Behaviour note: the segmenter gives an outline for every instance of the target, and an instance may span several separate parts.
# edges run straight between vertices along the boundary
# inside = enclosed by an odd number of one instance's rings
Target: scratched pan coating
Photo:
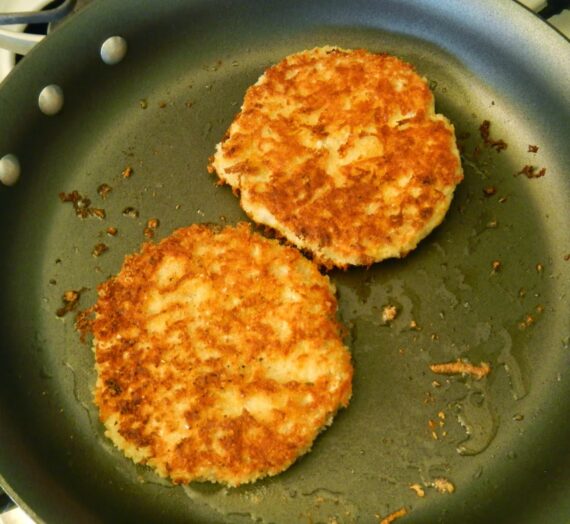
[[[406,507],[406,522],[561,522],[570,512],[569,438],[570,358],[569,270],[570,231],[567,123],[570,119],[568,42],[519,5],[484,1],[467,6],[445,1],[268,2],[145,2],[100,0],[65,23],[27,57],[0,87],[0,155],[15,154],[22,164],[21,180],[13,187],[0,187],[1,251],[0,480],[10,494],[41,522],[369,522]],[[326,44],[394,54],[410,62],[433,83],[437,109],[452,120],[461,139],[465,174],[446,219],[408,258],[330,274],[338,288],[341,318],[350,329],[347,340],[355,365],[353,401],[317,440],[312,451],[279,476],[233,490],[206,483],[175,488],[122,456],[105,438],[90,397],[94,382],[93,353],[73,329],[73,313],[57,318],[63,292],[85,288],[79,306],[92,304],[97,284],[118,271],[124,255],[139,249],[147,219],[159,218],[155,240],[193,222],[235,223],[245,218],[235,197],[206,172],[207,160],[238,110],[245,91],[269,65],[294,52]],[[493,371],[484,379],[433,374],[429,364],[453,361],[489,362]],[[106,212],[106,219],[76,217],[71,204],[59,202],[58,192],[77,190]],[[54,82],[62,87],[66,100],[61,113],[50,118],[38,112],[38,91]],[[123,63],[106,66],[98,56],[100,44],[111,35],[125,36],[129,49]],[[501,152],[484,144],[478,128],[489,119],[491,139],[503,139],[509,146]],[[534,179],[514,175],[526,165],[546,168],[545,176]],[[396,319],[385,323],[381,315],[385,306],[397,306]],[[104,182],[113,188],[104,200],[96,190]],[[110,249],[96,258],[91,251],[101,242]],[[119,229],[115,238],[104,233],[109,226]],[[132,177],[121,176],[125,167],[132,167]]]

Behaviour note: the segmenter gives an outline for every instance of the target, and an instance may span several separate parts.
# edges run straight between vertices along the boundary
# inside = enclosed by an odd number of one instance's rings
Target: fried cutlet
[[[216,172],[221,182],[229,184],[240,197],[241,206],[253,221],[271,227],[297,247],[311,253],[317,262],[329,266],[367,265],[388,258],[405,256],[442,221],[450,205],[455,187],[463,177],[453,126],[444,116],[435,113],[433,95],[426,80],[415,72],[412,66],[395,57],[361,50],[346,50],[334,47],[323,47],[290,55],[266,71],[246,93],[242,107],[210,161],[209,172]]]
[[[149,465],[173,482],[212,481],[234,486],[281,472],[310,449],[318,433],[330,423],[338,409],[348,404],[351,394],[352,368],[350,355],[341,338],[341,327],[336,318],[337,303],[331,281],[297,250],[251,231],[247,224],[216,230],[200,224],[178,230],[157,244],[145,243],[140,252],[126,257],[119,274],[100,285],[92,326],[97,374],[95,400],[108,437],[132,460]]]

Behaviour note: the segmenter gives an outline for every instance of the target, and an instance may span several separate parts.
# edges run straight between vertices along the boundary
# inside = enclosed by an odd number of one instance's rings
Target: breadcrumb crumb
[[[390,524],[400,518],[404,516],[408,513],[405,507],[403,507],[382,518],[380,516],[379,519],[380,524]]]
[[[441,477],[433,480],[433,482],[429,484],[439,492],[443,494],[451,494],[455,492],[455,486],[448,479]]]
[[[500,139],[495,140],[490,138],[490,128],[491,124],[489,120],[484,120],[480,126],[479,129],[481,137],[483,140],[484,144],[495,150],[499,152],[507,148],[507,144],[504,140]]]
[[[417,483],[413,483],[415,484],[412,484],[408,487],[411,489],[415,492],[417,496],[422,498],[425,497],[425,491],[421,485]]]
[[[491,372],[491,367],[489,363],[485,362],[481,362],[478,366],[464,360],[458,360],[454,362],[431,364],[429,367],[433,373],[446,375],[463,374],[472,375],[475,379],[479,380],[483,378]]]
[[[123,179],[124,178],[130,178],[133,174],[133,169],[131,166],[127,166],[122,172]]]
[[[382,319],[384,323],[390,322],[392,321],[397,317],[398,311],[397,307],[393,305],[388,305],[383,308],[382,315]]]

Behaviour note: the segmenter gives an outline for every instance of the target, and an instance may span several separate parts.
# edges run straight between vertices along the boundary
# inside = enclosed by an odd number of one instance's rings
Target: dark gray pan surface
[[[12,188],[0,187],[0,290],[0,479],[10,493],[41,522],[252,522],[372,522],[404,506],[410,511],[404,522],[567,522],[570,514],[570,373],[570,260],[570,187],[568,134],[570,118],[570,44],[524,8],[509,2],[395,1],[127,1],[98,0],[65,24],[27,57],[0,87],[0,155],[16,154],[22,162],[22,180]],[[90,396],[94,378],[92,349],[79,341],[71,315],[56,318],[64,290],[86,288],[80,306],[92,304],[97,284],[119,269],[124,255],[139,248],[147,218],[160,218],[159,238],[191,222],[234,223],[245,218],[229,189],[217,187],[204,166],[237,110],[246,88],[270,65],[291,52],[326,44],[390,52],[411,62],[433,82],[438,110],[448,116],[463,135],[465,179],[443,224],[406,259],[331,274],[339,290],[342,320],[351,327],[349,342],[356,369],[353,402],[317,441],[312,452],[282,475],[231,491],[214,485],[171,486],[122,457],[103,436]],[[491,362],[494,371],[484,381],[433,375],[428,364],[460,358]],[[107,212],[106,220],[76,218],[70,205],[59,202],[58,192],[77,190]],[[54,82],[65,92],[65,109],[55,117],[42,116],[35,103],[40,89]],[[104,38],[119,34],[130,44],[125,62],[110,68],[97,54]],[[478,127],[484,119],[491,121],[491,135],[509,143],[501,154],[482,145]],[[528,163],[548,169],[544,177],[531,180],[515,174]],[[386,304],[398,305],[401,313],[391,325],[382,325],[381,310]],[[454,494],[444,494],[424,485],[444,477],[455,485]],[[110,251],[95,259],[90,253],[98,242],[107,243]],[[96,192],[104,181],[114,188],[105,201]],[[419,498],[408,485],[423,485],[427,496]],[[108,225],[120,229],[116,239],[103,234]],[[138,209],[138,219],[122,215],[128,206]],[[130,180],[120,176],[126,165],[135,169]],[[485,197],[484,189],[494,186],[497,194]],[[528,145],[539,145],[539,153],[528,153]],[[492,271],[493,260],[502,262],[500,271]]]

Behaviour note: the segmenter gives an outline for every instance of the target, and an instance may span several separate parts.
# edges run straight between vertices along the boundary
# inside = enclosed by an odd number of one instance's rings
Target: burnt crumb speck
[[[503,150],[507,148],[507,144],[504,140],[500,139],[492,139],[490,135],[490,131],[491,123],[489,120],[484,120],[481,124],[479,128],[481,138],[483,139],[483,143],[487,146],[493,149],[499,153]]]
[[[147,220],[146,226],[144,229],[143,233],[146,238],[152,239],[154,236],[156,228],[158,227],[160,223],[159,219],[155,218],[150,218],[152,219]]]
[[[537,153],[539,149],[540,148],[536,145],[528,145],[528,152],[533,153]]]
[[[111,226],[106,229],[106,233],[110,236],[116,236],[118,233],[118,229],[115,227]]]
[[[491,265],[493,272],[497,272],[501,270],[502,270],[502,262],[499,260],[495,260],[493,261],[492,261]]]
[[[78,332],[80,336],[80,342],[85,343],[88,335],[92,332],[92,326],[94,321],[95,311],[95,306],[92,306],[84,310],[79,311],[76,316],[75,321],[75,327]]]
[[[535,319],[532,315],[528,314],[526,314],[522,320],[518,323],[518,326],[519,330],[524,330],[530,327],[535,323]]]
[[[63,317],[69,312],[74,310],[78,304],[80,299],[81,295],[87,288],[82,288],[78,290],[69,290],[64,292],[62,296],[62,300],[63,306],[56,311],[56,315],[59,317]]]
[[[91,207],[91,201],[88,197],[81,194],[76,190],[74,190],[68,193],[60,192],[58,196],[61,202],[66,203],[71,203],[76,215],[81,218],[86,218],[90,216],[94,216],[101,219],[105,217],[105,212],[103,209]]]
[[[102,243],[98,243],[92,250],[92,254],[94,257],[98,257],[109,250],[108,246],[106,244]]]
[[[497,188],[494,186],[486,186],[483,190],[484,195],[488,197],[495,195],[497,192]]]
[[[77,190],[74,190],[69,193],[61,192],[59,193],[59,197],[62,202],[71,202],[75,207],[80,208],[85,208],[89,206],[91,202],[88,198],[81,195]]]
[[[546,168],[542,168],[540,169],[535,166],[529,164],[525,166],[518,172],[513,176],[518,176],[523,175],[529,179],[542,178],[546,173]]]
[[[91,211],[92,215],[100,219],[102,219],[106,218],[106,213],[104,209],[100,208],[92,208]]]
[[[203,66],[202,69],[206,71],[212,72],[216,72],[221,66],[223,62],[221,61],[223,60],[217,60],[214,64],[210,65]]]
[[[112,187],[105,183],[103,183],[97,188],[97,192],[102,199],[105,199],[112,190]]]
[[[472,156],[474,160],[478,160],[481,155],[482,151],[481,147],[477,146],[475,146],[473,150]]]
[[[127,217],[132,218],[138,218],[139,214],[138,209],[137,211],[134,207],[128,206],[123,209],[122,214]]]

